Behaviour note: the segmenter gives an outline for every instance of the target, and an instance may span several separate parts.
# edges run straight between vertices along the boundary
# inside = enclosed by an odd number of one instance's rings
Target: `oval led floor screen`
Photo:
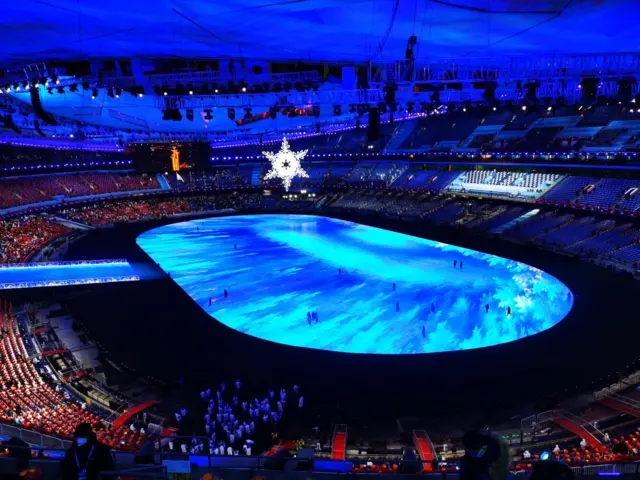
[[[561,321],[572,308],[573,297],[569,289],[554,277],[536,268],[497,256],[341,220],[305,215],[247,215],[190,221],[159,227],[138,236],[138,245],[196,302],[216,320],[242,333],[273,342],[294,346],[349,353],[388,354],[418,354],[462,350],[491,346],[513,341],[544,331]]]

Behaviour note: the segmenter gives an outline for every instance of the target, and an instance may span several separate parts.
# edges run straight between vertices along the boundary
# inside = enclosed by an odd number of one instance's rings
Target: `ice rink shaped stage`
[[[296,215],[251,215],[191,221],[160,227],[140,235],[137,242],[208,314],[224,324],[243,333],[281,344],[349,353],[412,354],[462,350],[495,345],[520,339],[547,329],[562,321],[573,305],[573,296],[565,285],[549,274],[527,265],[484,253],[345,221],[321,217]],[[318,311],[319,323],[310,326],[306,320],[308,311]],[[229,290],[228,299],[223,297],[223,289]]]

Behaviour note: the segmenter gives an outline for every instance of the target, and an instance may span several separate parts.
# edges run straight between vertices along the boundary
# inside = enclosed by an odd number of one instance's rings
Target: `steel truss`
[[[640,53],[618,53],[616,54],[569,55],[544,55],[525,57],[509,57],[490,59],[478,59],[472,58],[440,61],[424,65],[412,66],[409,62],[403,61],[382,65],[374,65],[371,70],[373,83],[389,83],[406,84],[415,82],[432,84],[465,83],[486,81],[507,82],[515,81],[572,79],[590,76],[600,78],[634,76],[640,75]]]
[[[264,94],[229,94],[174,96],[163,96],[157,98],[157,106],[161,109],[208,109],[225,107],[234,108],[247,108],[281,106],[310,107],[323,104],[341,105],[356,104],[376,104],[384,100],[383,93],[375,88],[368,90],[343,90],[311,92],[290,92],[278,94],[274,93]]]

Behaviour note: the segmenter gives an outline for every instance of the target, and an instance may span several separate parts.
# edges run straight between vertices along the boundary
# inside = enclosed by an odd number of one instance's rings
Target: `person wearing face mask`
[[[90,424],[86,423],[82,423],[77,426],[74,433],[74,444],[66,451],[65,456],[61,463],[62,476],[63,480],[98,480],[100,472],[114,469],[114,462],[108,447],[98,442]]]
[[[466,433],[463,438],[463,442],[465,449],[465,454],[461,468],[460,480],[504,480],[507,475],[511,459],[508,446],[497,436],[485,430],[481,431],[471,431]]]

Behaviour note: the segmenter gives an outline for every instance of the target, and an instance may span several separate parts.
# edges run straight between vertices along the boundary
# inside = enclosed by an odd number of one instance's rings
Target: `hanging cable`
[[[479,48],[467,53],[465,56],[471,55],[485,48],[489,48],[499,44],[516,37],[524,33],[528,32],[537,28],[549,22],[554,20],[560,16],[573,2],[573,0],[569,0],[562,9],[558,11],[550,17],[540,21],[531,26],[517,32],[506,37],[504,37],[484,47]],[[436,1],[440,4],[439,0],[430,0],[432,1]]]

